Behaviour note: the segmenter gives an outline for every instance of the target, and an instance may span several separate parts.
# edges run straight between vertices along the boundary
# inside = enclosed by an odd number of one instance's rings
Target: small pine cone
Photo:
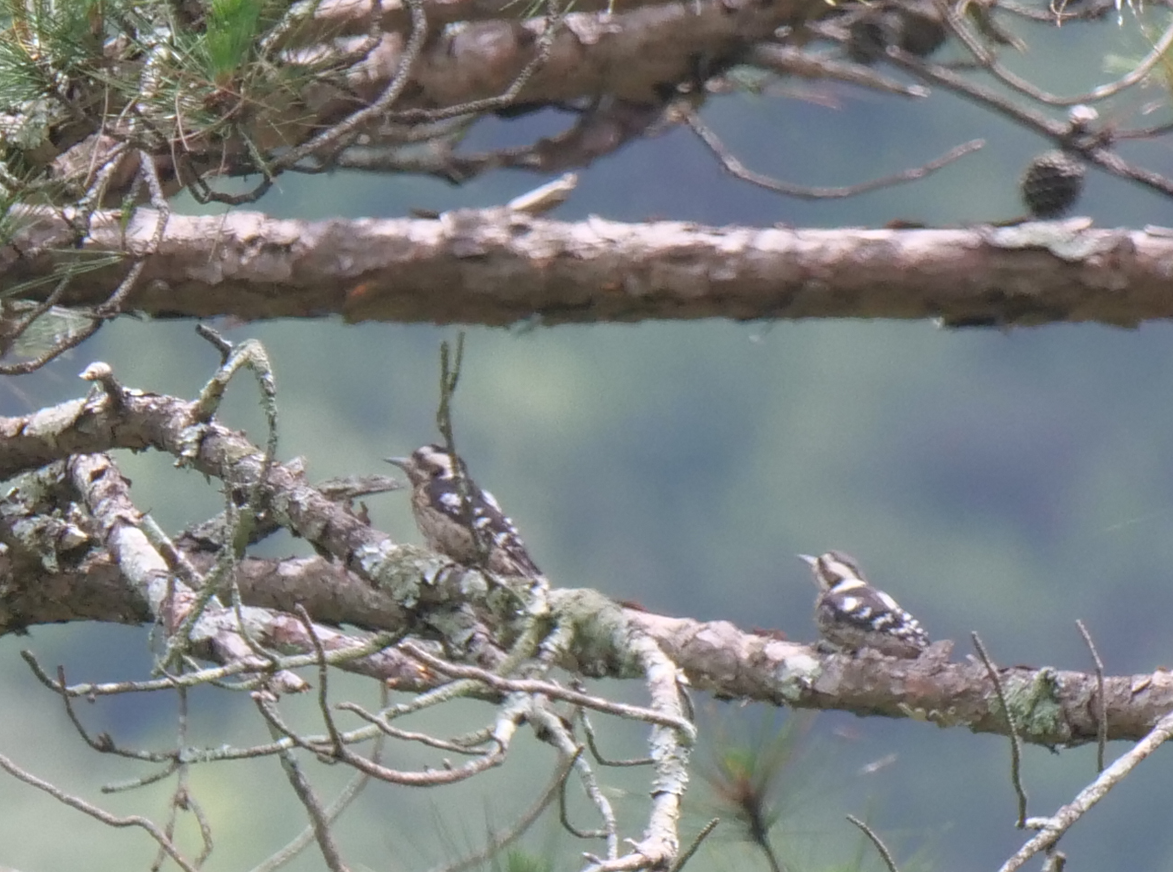
[[[913,7],[901,11],[901,22],[899,44],[904,51],[922,58],[927,57],[937,50],[946,41],[947,33],[939,15],[931,14],[924,14]]]
[[[884,58],[888,45],[893,43],[896,36],[890,19],[881,13],[861,15],[851,22],[848,29],[848,35],[845,45],[847,57],[856,64],[871,65]]]
[[[1037,218],[1057,218],[1073,207],[1081,193],[1086,169],[1078,159],[1060,150],[1052,150],[1036,156],[1027,167],[1020,182],[1020,188],[1023,199],[1031,215]]]

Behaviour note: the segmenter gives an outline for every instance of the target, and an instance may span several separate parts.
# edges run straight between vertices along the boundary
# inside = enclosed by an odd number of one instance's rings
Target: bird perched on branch
[[[863,648],[871,648],[889,656],[904,658],[918,658],[930,644],[927,634],[916,619],[906,611],[888,594],[875,588],[869,583],[854,559],[840,551],[829,551],[817,557],[799,555],[811,568],[819,591],[815,611],[816,624],[824,639],[838,649],[853,653]]]
[[[531,558],[514,523],[503,511],[492,494],[479,488],[469,475],[463,460],[448,453],[446,448],[434,444],[422,446],[408,457],[385,458],[388,462],[400,467],[406,473],[412,488],[411,503],[415,520],[429,548],[463,564],[483,567],[499,575],[542,578],[543,574]]]

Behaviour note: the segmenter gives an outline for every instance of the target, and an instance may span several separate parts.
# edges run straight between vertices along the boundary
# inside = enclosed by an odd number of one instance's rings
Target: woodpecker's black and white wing
[[[928,636],[917,620],[899,605],[893,597],[869,584],[856,562],[843,552],[831,551],[816,558],[805,555],[800,555],[811,567],[820,591],[816,601],[815,620],[822,636],[836,648],[851,652],[865,648],[872,648],[890,656],[909,658],[918,657],[930,644]]]
[[[478,487],[469,475],[462,459],[452,458],[443,447],[426,444],[407,458],[387,458],[407,473],[412,489],[412,507],[417,524],[429,547],[461,563],[476,565],[483,563],[490,571],[504,575],[540,578],[542,573],[530,556],[513,521],[505,514],[492,494]]]

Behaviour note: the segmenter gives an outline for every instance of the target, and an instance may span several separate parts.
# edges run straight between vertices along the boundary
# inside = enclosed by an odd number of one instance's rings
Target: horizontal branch
[[[435,220],[415,219],[301,221],[270,219],[259,213],[237,212],[218,217],[171,216],[157,253],[147,254],[156,214],[140,209],[124,234],[114,212],[96,216],[83,250],[95,253],[125,252],[146,257],[145,270],[127,306],[153,316],[272,318],[341,315],[351,322],[372,320],[500,325],[652,320],[849,318],[940,319],[950,326],[1000,326],[1089,321],[1125,326],[1173,316],[1173,296],[1168,294],[1167,264],[1173,260],[1173,230],[1091,229],[1083,219],[1014,227],[900,230],[709,227],[684,222],[622,223],[593,218],[580,222],[558,222],[495,209],[450,212]],[[22,256],[18,253],[69,247],[69,228],[55,216],[41,215],[0,258],[0,281],[7,286],[53,274],[50,254]],[[69,304],[101,304],[126,268],[110,267],[74,277]]]
[[[821,655],[809,646],[742,632],[732,624],[665,617],[622,607],[592,590],[554,589],[548,592],[550,622],[562,628],[563,640],[556,646],[558,664],[574,674],[645,679],[657,670],[662,686],[675,688],[676,669],[682,670],[693,686],[726,698],[751,699],[778,705],[845,710],[864,716],[905,717],[947,727],[1007,734],[1007,706],[1023,740],[1044,745],[1073,745],[1097,740],[1103,710],[1106,739],[1141,739],[1173,706],[1173,676],[1160,670],[1148,675],[1106,677],[1052,668],[1007,667],[999,670],[1000,695],[986,668],[978,662],[949,663],[944,642],[916,660],[864,656]],[[247,561],[249,584],[241,586],[250,603],[287,610],[292,604],[256,588],[284,585],[292,572],[314,577],[330,604],[296,598],[313,619],[403,631],[406,616],[473,600],[490,606],[493,589],[481,574],[409,546],[402,546],[308,484],[297,469],[274,462],[262,484],[272,518],[335,556],[334,564],[302,559],[264,571],[264,561]],[[15,418],[0,418],[0,478],[78,453],[151,448],[184,458],[196,468],[246,490],[261,472],[261,452],[243,435],[214,422],[196,426],[196,405],[176,398],[123,389],[108,378],[103,393]],[[0,560],[7,609],[0,609],[0,632],[18,630],[38,622],[84,618],[152,622],[155,614],[141,605],[143,598],[116,593],[129,574],[112,578],[103,560],[88,560],[95,575],[92,585],[78,569],[62,572],[67,581],[55,581],[49,563],[37,574]],[[285,629],[269,633],[280,651],[331,650],[353,644],[343,632],[320,630],[316,643]],[[500,613],[483,609],[484,623],[472,635],[509,636],[515,600],[506,597],[511,606]],[[69,602],[86,601],[102,590],[130,613],[95,610],[91,601],[71,612]],[[403,664],[372,658],[366,673],[402,680]],[[30,586],[55,592],[53,606],[22,589]],[[465,662],[475,662],[477,650],[468,650]]]
[[[634,620],[653,637],[696,687],[724,698],[751,699],[799,708],[844,710],[863,716],[910,718],[946,727],[964,726],[974,732],[1010,734],[993,682],[981,662],[945,663],[929,654],[917,660],[815,653],[810,646],[743,632],[727,621],[705,622],[640,613]],[[1097,675],[1045,667],[1012,666],[997,670],[1023,741],[1049,746],[1077,745],[1097,741]],[[1159,670],[1147,675],[1103,676],[1108,740],[1140,740],[1173,708],[1173,674]]]
[[[546,103],[601,95],[654,104],[663,102],[663,83],[687,80],[694,74],[696,57],[725,58],[771,35],[803,12],[804,5],[794,0],[700,0],[688,3],[668,2],[630,8],[625,3],[617,13],[572,11],[565,16],[545,63],[537,70],[518,97],[523,102]],[[494,97],[506,90],[535,56],[537,41],[547,25],[541,17],[525,19],[520,17],[468,22],[463,27],[442,32],[426,46],[412,73],[410,96],[396,103],[396,111],[453,107],[474,100]],[[367,100],[376,96],[393,78],[404,54],[401,31],[387,34],[369,56],[368,63],[351,74],[350,86]]]

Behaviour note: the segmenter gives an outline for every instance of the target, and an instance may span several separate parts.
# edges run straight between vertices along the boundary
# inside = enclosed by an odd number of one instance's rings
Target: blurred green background
[[[560,586],[589,586],[660,612],[784,630],[793,639],[813,640],[811,580],[795,554],[841,547],[940,637],[958,639],[958,657],[978,629],[996,661],[1087,670],[1091,661],[1073,622],[1081,617],[1093,633],[1110,673],[1147,672],[1168,665],[1173,592],[1173,332],[1165,322],[1127,331],[1090,325],[948,332],[927,323],[706,323],[469,329],[465,372],[456,401],[457,438],[477,480],[494,491],[522,529],[537,561]],[[987,137],[988,148],[922,182],[842,201],[794,202],[735,181],[683,130],[638,143],[582,172],[579,189],[555,217],[674,218],[745,225],[876,226],[896,217],[939,224],[1003,219],[1021,213],[1015,180],[1029,159],[1049,144],[949,95],[906,101],[830,83],[783,83],[766,95],[713,98],[703,116],[755,170],[806,184],[849,184],[914,166],[971,137]],[[1006,740],[907,721],[889,722],[825,712],[809,728],[801,762],[781,786],[793,815],[780,828],[779,849],[796,870],[850,861],[861,839],[842,815],[868,816],[902,861],[963,872],[995,868],[1027,838],[1015,829]],[[390,471],[380,460],[433,440],[440,340],[455,338],[456,328],[293,321],[220,327],[232,339],[261,338],[276,368],[282,420],[281,457],[305,456],[311,478]],[[169,786],[100,797],[98,785],[152,771],[88,752],[52,696],[36,684],[16,652],[29,647],[50,667],[63,662],[72,681],[146,677],[151,657],[148,631],[116,627],[35,627],[28,637],[0,639],[0,754],[115,811],[159,814]],[[477,844],[488,819],[502,825],[540,789],[550,753],[526,737],[508,767],[465,786],[432,792],[377,786],[340,827],[354,869],[421,870]],[[105,359],[128,386],[192,397],[218,362],[189,324],[127,320],[37,375],[0,384],[0,414],[17,414],[85,393],[76,375],[90,360]],[[146,868],[152,845],[134,830],[111,831],[6,777],[0,779],[0,862],[24,870]],[[403,216],[410,207],[496,206],[546,179],[506,172],[456,188],[429,179],[337,175],[284,179],[258,206],[277,217]],[[1062,842],[1075,868],[1173,869],[1173,751],[1153,757]],[[247,869],[300,829],[302,819],[274,760],[199,768],[191,791],[206,807],[218,840],[208,869]],[[1025,33],[1032,53],[1010,63],[1043,86],[1069,93],[1104,82],[1103,57],[1145,50],[1132,18]],[[217,489],[159,456],[121,456],[140,505],[173,531],[220,510]],[[1024,767],[1032,814],[1049,814],[1094,775],[1094,749],[1027,750]],[[175,712],[164,699],[118,699],[80,708],[87,723],[127,744],[167,747]],[[1092,171],[1078,211],[1105,225],[1173,224],[1173,203]],[[193,696],[192,743],[257,742],[267,737],[247,698],[204,691]],[[708,735],[767,735],[784,717],[756,707],[703,704]],[[469,148],[520,142],[560,129],[568,119],[549,113],[476,127]],[[764,868],[727,825],[697,862],[716,869]],[[221,420],[262,438],[262,422],[249,378],[234,384]],[[417,542],[402,493],[369,500],[375,525]],[[605,772],[630,823],[646,819],[643,774]],[[584,847],[540,823],[527,844],[553,847],[569,869]],[[1126,156],[1173,175],[1168,142],[1129,145]],[[714,810],[700,777],[689,796],[685,838]],[[1169,94],[1156,87],[1101,112],[1129,120],[1150,99],[1167,108]],[[638,754],[643,731],[606,725],[613,755]],[[314,724],[314,700],[290,700],[291,717]],[[375,704],[369,687],[342,680],[335,691]],[[304,544],[285,538],[266,545],[267,554],[303,553]],[[338,786],[345,773],[315,767],[319,784]],[[312,850],[292,868],[321,868]],[[603,689],[642,700],[641,687]],[[417,763],[397,748],[389,765]]]

